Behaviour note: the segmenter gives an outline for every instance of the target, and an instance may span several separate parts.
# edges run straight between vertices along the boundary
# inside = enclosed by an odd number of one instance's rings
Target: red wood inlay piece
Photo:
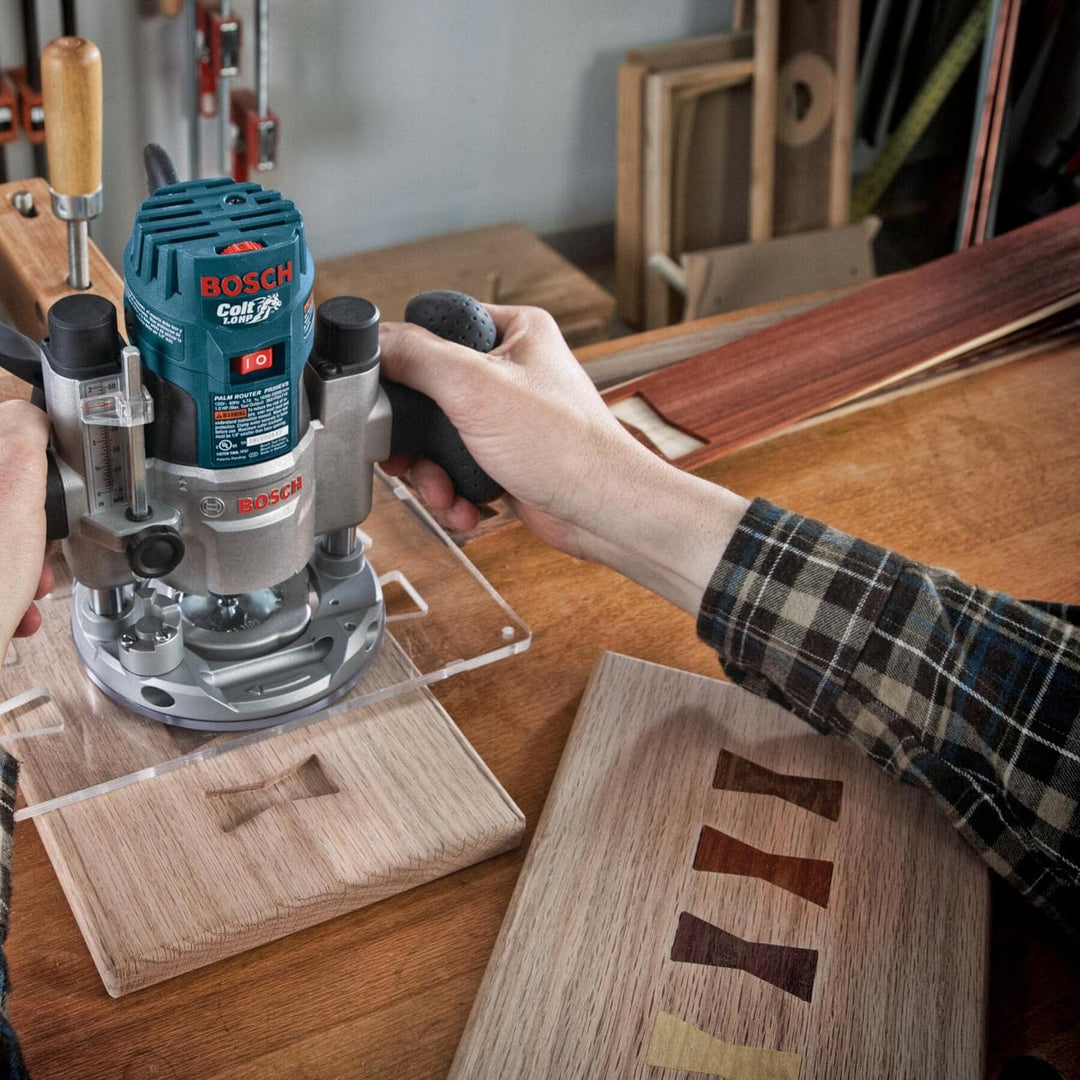
[[[816,950],[746,941],[686,911],[679,916],[679,923],[671,951],[671,959],[675,961],[742,970],[807,1002],[811,1000],[816,972],[818,954]]]
[[[762,850],[706,825],[702,828],[693,864],[694,870],[757,877],[823,907],[828,906],[833,864],[827,861],[774,854]]]
[[[726,750],[720,750],[713,782],[715,789],[776,796],[833,821],[839,820],[843,785],[841,781],[806,777],[792,776],[776,772]]]

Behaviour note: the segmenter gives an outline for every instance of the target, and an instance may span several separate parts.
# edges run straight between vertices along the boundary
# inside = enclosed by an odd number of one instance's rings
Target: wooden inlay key
[[[746,941],[687,912],[682,912],[670,955],[673,961],[740,969],[807,1002],[811,1000],[816,972],[818,956],[817,950]]]
[[[764,851],[708,826],[703,826],[693,864],[694,870],[757,877],[795,894],[824,908],[828,905],[833,865],[827,861],[774,854]]]
[[[726,750],[720,750],[712,787],[718,789],[776,796],[833,821],[839,820],[843,784],[839,781],[807,777],[793,776],[773,771]]]

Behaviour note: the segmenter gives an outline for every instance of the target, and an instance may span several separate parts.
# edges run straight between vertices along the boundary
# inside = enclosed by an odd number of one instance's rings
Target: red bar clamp
[[[279,124],[278,116],[271,110],[264,116],[258,115],[254,90],[246,89],[233,90],[230,101],[230,119],[239,134],[233,152],[233,178],[239,182],[247,181],[251,170],[262,171],[274,168],[277,160]]]
[[[15,86],[18,102],[19,122],[30,144],[39,144],[45,142],[45,115],[41,91],[32,89],[27,81],[25,68],[9,70],[9,75]]]
[[[199,38],[199,110],[201,116],[208,118],[218,115],[217,92],[219,78],[237,76],[239,69],[242,23],[239,17],[231,15],[226,18],[221,15],[219,3],[214,0],[199,0],[196,10],[196,27]]]

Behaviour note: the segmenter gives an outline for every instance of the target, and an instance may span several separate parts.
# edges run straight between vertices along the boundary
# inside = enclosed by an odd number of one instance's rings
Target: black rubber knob
[[[179,533],[170,526],[150,526],[131,537],[126,546],[127,559],[133,573],[140,578],[152,579],[164,577],[179,565],[185,553],[185,546]]]
[[[393,418],[391,454],[421,453],[444,468],[450,477],[457,492],[469,501],[479,504],[490,502],[502,494],[502,488],[482,470],[464,444],[460,435],[438,405],[424,394],[389,380],[383,380],[383,386],[390,400]],[[488,352],[497,345],[498,333],[490,314],[482,304],[466,294],[449,291],[434,291],[417,295],[410,300],[405,311],[405,320],[422,326],[439,336],[482,352]]]
[[[317,310],[313,360],[323,376],[329,378],[368,370],[378,363],[380,357],[378,308],[369,300],[357,297],[341,296],[326,300]]]
[[[488,311],[479,301],[464,293],[443,290],[426,292],[414,296],[405,308],[404,321],[420,325],[443,338],[484,353],[491,351],[497,343],[497,329]]]
[[[99,295],[83,293],[65,296],[52,305],[48,313],[49,335],[47,342],[49,359],[54,369],[67,377],[81,379],[116,373],[120,370],[119,355],[121,344],[118,331],[116,310],[110,301]]]

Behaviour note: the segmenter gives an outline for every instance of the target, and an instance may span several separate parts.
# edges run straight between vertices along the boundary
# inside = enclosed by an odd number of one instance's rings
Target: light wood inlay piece
[[[647,1054],[647,1062],[650,1066],[719,1076],[727,1080],[799,1080],[801,1056],[793,1053],[728,1044],[685,1022],[670,1013],[661,1011],[656,1017]]]
[[[986,869],[926,794],[892,781],[840,737],[824,737],[777,706],[717,681],[608,653],[597,661],[451,1070],[452,1080],[592,1080],[597,1077],[652,1080],[646,1050],[657,1013],[666,1012],[732,1046],[788,1051],[803,1057],[801,1080],[830,1080],[835,1077],[981,1078],[989,893]],[[703,822],[764,851],[830,862],[835,866],[827,910],[756,877],[696,872],[692,862]],[[835,823],[789,803],[711,787],[719,748],[764,764],[775,773],[836,779],[844,784],[845,814]],[[684,935],[672,960],[681,913]],[[713,966],[718,962],[742,963],[748,970]]]

